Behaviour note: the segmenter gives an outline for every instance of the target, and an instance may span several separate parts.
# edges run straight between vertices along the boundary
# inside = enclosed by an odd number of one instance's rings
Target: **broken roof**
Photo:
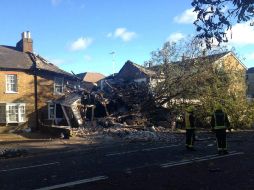
[[[102,79],[106,78],[105,77],[103,74],[94,72],[87,72],[83,73],[77,74],[77,78],[78,77],[84,81],[87,82],[95,83]]]
[[[69,94],[68,94],[54,101],[56,103],[66,106],[70,107],[72,104],[76,102],[81,100],[81,95],[78,93],[74,92]]]
[[[17,50],[16,47],[8,46],[2,46],[4,45],[0,46],[0,69],[9,69],[32,70],[34,62],[36,62],[37,69],[56,73],[64,75],[71,77],[75,76],[59,68],[42,57],[33,53],[25,53]]]

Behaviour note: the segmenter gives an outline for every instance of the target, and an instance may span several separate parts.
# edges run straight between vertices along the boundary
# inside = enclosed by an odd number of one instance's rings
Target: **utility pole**
[[[115,53],[113,50],[110,54],[112,55],[112,64],[113,76],[114,78],[115,70]]]

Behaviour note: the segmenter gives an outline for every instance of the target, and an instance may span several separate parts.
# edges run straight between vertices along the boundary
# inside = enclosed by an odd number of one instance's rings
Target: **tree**
[[[213,43],[213,39],[216,39],[219,44],[223,42],[228,42],[228,32],[232,29],[232,25],[236,20],[238,23],[250,21],[254,16],[254,0],[193,0],[191,4],[194,8],[194,10],[197,14],[197,18],[195,22],[196,29],[198,33],[197,37],[205,40],[207,48],[211,49],[211,44]],[[232,39],[232,32],[231,37]]]
[[[210,63],[212,61],[205,56],[204,57],[204,52],[207,55],[215,53],[215,51],[219,52],[221,50],[217,50],[206,52],[200,48],[199,41],[191,39],[175,43],[166,42],[161,49],[158,50],[151,53],[151,59],[145,65],[153,66],[152,69],[157,71],[158,75],[153,90],[156,102],[161,106],[165,104],[170,111],[173,118],[180,112],[182,112],[187,105],[191,104],[197,100],[204,92],[205,88],[201,88],[206,85],[209,81],[210,83],[212,77],[210,72],[212,68]]]
[[[154,96],[157,104],[166,106],[170,111],[172,120],[189,105],[194,105],[198,108],[198,112],[196,112],[202,123],[207,123],[207,119],[213,111],[217,103],[221,103],[231,118],[232,126],[236,128],[240,126],[248,126],[254,117],[250,114],[253,109],[246,99],[245,90],[246,92],[244,70],[240,71],[233,63],[231,67],[232,60],[228,60],[228,62],[222,59],[218,59],[218,56],[223,55],[225,50],[219,48],[215,50],[209,50],[205,56],[204,52],[201,48],[200,50],[199,41],[191,40],[178,43],[165,43],[161,49],[153,52],[150,60],[145,64],[150,66],[153,65],[150,69],[156,70],[158,74],[156,82],[153,89]]]

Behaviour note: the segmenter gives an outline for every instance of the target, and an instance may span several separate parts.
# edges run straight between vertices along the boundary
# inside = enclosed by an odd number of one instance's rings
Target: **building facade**
[[[38,128],[41,123],[56,116],[55,115],[57,107],[51,107],[51,103],[52,101],[62,97],[71,90],[75,90],[79,84],[79,79],[71,74],[62,70],[53,64],[49,62],[40,56],[33,53],[33,41],[30,32],[24,32],[21,39],[15,47],[11,46],[0,46],[0,83],[4,85],[0,85],[0,125],[6,126],[10,125],[27,126],[31,128]]]

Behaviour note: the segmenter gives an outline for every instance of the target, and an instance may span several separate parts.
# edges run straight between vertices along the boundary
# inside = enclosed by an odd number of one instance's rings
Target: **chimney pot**
[[[21,35],[22,39],[27,38],[27,33],[25,32],[24,31]]]
[[[28,30],[27,32],[27,38],[30,39],[31,39],[31,34]]]
[[[21,35],[22,38],[21,39],[16,45],[17,50],[24,52],[28,52],[32,53],[33,51],[33,40],[31,38],[31,33],[28,31],[24,32]]]

